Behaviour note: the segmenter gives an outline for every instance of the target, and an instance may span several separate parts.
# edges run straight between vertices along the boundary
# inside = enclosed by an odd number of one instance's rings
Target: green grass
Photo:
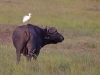
[[[48,0],[0,0],[0,75],[48,75],[100,75],[100,0]],[[32,60],[31,62],[27,62],[25,57],[22,54],[21,59],[21,61],[19,65],[16,64],[16,54],[15,49],[12,44],[11,38],[13,30],[18,26],[23,25],[22,20],[23,16],[28,14],[29,12],[33,13],[31,19],[27,22],[34,24],[43,28],[48,25],[49,26],[53,26],[57,28],[59,32],[63,35],[65,39],[63,42],[56,45],[48,45],[41,49],[41,51],[37,61]]]
[[[63,50],[65,49],[60,50],[58,49],[59,50],[51,49],[45,49],[48,47],[42,49],[37,61],[33,61],[33,59],[31,62],[27,62],[25,57],[22,56],[21,58],[21,62],[18,64],[20,65],[16,64],[16,63],[14,47],[10,46],[12,45],[8,43],[6,44],[4,44],[0,46],[0,54],[1,52],[0,57],[1,57],[0,60],[0,74],[3,75],[34,75],[32,74],[39,75],[41,74],[46,75],[67,75],[65,74],[70,75],[99,75],[100,73],[100,64],[99,55],[100,57],[99,53],[95,52],[82,51],[78,50],[77,51],[69,50],[71,51],[67,50]]]

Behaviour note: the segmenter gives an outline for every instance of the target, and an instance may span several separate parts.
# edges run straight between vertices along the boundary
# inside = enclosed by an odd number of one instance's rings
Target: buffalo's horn
[[[57,29],[53,27],[52,27],[49,29],[49,33],[53,33],[57,31]]]
[[[47,26],[46,25],[47,32],[49,32],[49,28],[51,27]]]

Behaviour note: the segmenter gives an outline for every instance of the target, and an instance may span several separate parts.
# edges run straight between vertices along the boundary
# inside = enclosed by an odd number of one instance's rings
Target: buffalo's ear
[[[47,26],[45,27],[47,28],[45,28],[48,34],[49,31],[49,28],[51,27]]]
[[[58,31],[57,30],[55,27],[51,27],[48,32],[50,33],[54,33]]]

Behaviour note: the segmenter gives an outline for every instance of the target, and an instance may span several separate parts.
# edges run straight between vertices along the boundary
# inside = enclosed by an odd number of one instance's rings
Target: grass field
[[[0,75],[48,75],[100,75],[100,0],[0,0]],[[21,61],[19,65],[16,64],[16,60],[15,49],[13,46],[11,38],[13,30],[18,26],[19,26],[23,25],[22,20],[23,16],[29,13],[30,11],[32,14],[32,16],[28,23],[34,24],[43,28],[48,25],[49,26],[53,26],[57,28],[59,32],[63,35],[65,39],[63,42],[56,45],[48,45],[41,49],[41,51],[37,61],[33,60],[30,62],[26,62],[26,58],[22,55],[21,57]]]

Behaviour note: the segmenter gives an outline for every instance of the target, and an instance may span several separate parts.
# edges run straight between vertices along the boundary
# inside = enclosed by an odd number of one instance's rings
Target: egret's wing
[[[23,18],[24,19],[26,16],[23,17]]]
[[[24,16],[22,22],[25,22],[26,18],[26,16]]]
[[[23,23],[29,20],[29,16],[24,16],[23,21]]]

